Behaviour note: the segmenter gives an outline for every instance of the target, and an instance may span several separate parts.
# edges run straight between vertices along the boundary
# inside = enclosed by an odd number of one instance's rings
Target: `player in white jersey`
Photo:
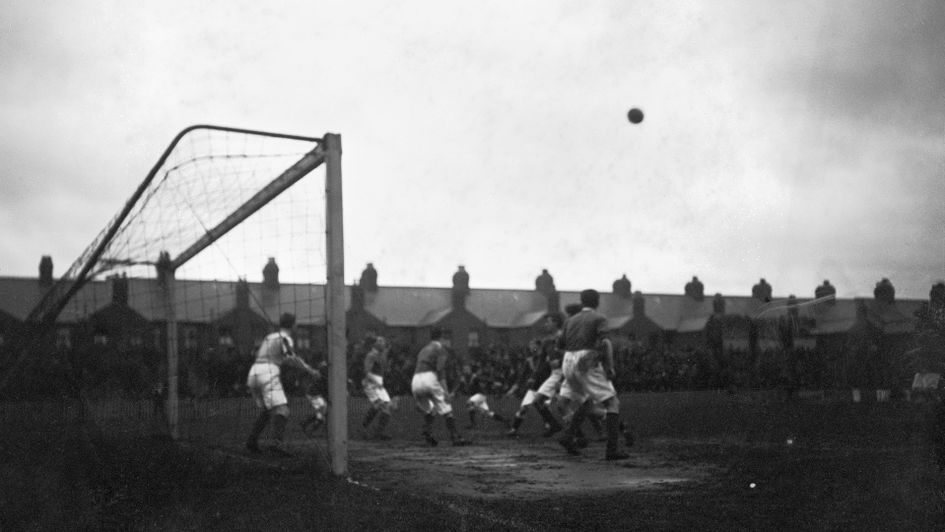
[[[255,360],[247,376],[247,385],[257,406],[262,409],[254,424],[246,443],[246,448],[253,453],[259,453],[258,439],[271,420],[273,427],[272,434],[275,444],[271,449],[278,454],[287,455],[283,442],[285,429],[289,414],[288,402],[280,377],[282,365],[289,364],[305,371],[315,378],[321,378],[320,373],[309,366],[294,354],[291,334],[295,326],[295,315],[288,313],[280,315],[279,331],[267,335],[257,351]]]

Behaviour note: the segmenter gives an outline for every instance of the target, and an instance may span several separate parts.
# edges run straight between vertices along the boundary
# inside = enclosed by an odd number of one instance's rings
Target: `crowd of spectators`
[[[615,351],[616,376],[615,387],[622,392],[703,390],[716,389],[733,390],[783,388],[827,388],[838,384],[841,377],[828,370],[828,361],[813,350],[804,348],[755,350],[733,349],[713,351],[706,349],[675,349],[625,345]],[[469,384],[475,380],[480,392],[492,395],[506,394],[518,384],[519,391],[529,375],[527,346],[510,346],[492,345],[475,352],[449,369],[451,387],[461,394],[470,394]],[[405,350],[391,350],[390,364],[385,384],[393,395],[409,395],[414,361],[413,355]],[[350,387],[353,395],[359,392],[356,364],[352,364]]]
[[[621,392],[659,392],[663,391],[788,389],[885,388],[910,385],[901,379],[912,379],[909,370],[881,363],[891,358],[872,345],[865,348],[849,347],[835,352],[803,347],[756,349],[671,348],[617,341],[615,352],[615,387]],[[89,397],[137,397],[149,392],[155,383],[164,382],[166,371],[159,362],[162,358],[159,353],[119,353],[116,349],[91,346],[65,357],[51,357],[24,377],[23,388],[31,395],[59,395],[81,387]],[[471,393],[470,384],[476,381],[477,391],[491,395],[505,395],[517,385],[520,391],[528,375],[528,346],[493,344],[476,349],[464,357],[455,357],[448,371],[451,388],[463,396]],[[253,357],[212,348],[205,352],[181,357],[180,394],[185,397],[245,397],[245,375]],[[393,396],[409,396],[416,355],[414,347],[394,341],[389,354],[385,385]],[[349,352],[349,394],[359,395],[362,357],[367,347],[356,343]],[[306,376],[287,370],[285,382],[288,393],[298,396],[307,386]],[[306,357],[311,364],[324,363],[324,355],[312,352]]]

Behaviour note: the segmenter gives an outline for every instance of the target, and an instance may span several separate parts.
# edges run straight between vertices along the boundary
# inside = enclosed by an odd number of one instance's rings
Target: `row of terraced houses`
[[[917,312],[927,301],[896,298],[893,284],[885,278],[876,283],[873,298],[830,298],[836,291],[829,281],[813,287],[808,297],[773,298],[771,285],[762,279],[752,287],[750,296],[716,294],[707,296],[698,277],[688,280],[679,294],[642,293],[633,289],[625,274],[603,293],[599,310],[607,317],[612,336],[634,344],[686,350],[706,347],[712,340],[708,325],[714,317],[726,321],[718,340],[729,348],[750,348],[778,340],[769,336],[751,338],[751,318],[776,319],[793,316],[792,342],[805,347],[840,345],[855,331],[868,328],[902,351],[912,344]],[[460,266],[450,287],[406,287],[377,285],[377,271],[369,264],[359,280],[346,288],[347,336],[353,343],[369,332],[385,335],[406,349],[417,349],[428,340],[431,327],[442,327],[457,353],[467,357],[491,345],[520,346],[539,335],[543,317],[579,300],[579,292],[557,290],[547,269],[536,278],[534,288],[521,290],[469,288],[469,274]],[[280,283],[277,263],[272,257],[263,267],[263,282],[179,280],[175,292],[180,351],[185,359],[203,350],[223,347],[238,353],[250,353],[283,311],[296,314],[299,325],[297,344],[302,352],[325,353],[326,337],[323,285]],[[68,304],[58,318],[56,329],[47,340],[49,349],[64,350],[89,345],[108,345],[117,349],[164,349],[164,313],[154,279],[114,277],[88,283]],[[0,277],[0,352],[25,330],[24,320],[54,283],[51,258],[41,258],[38,278]]]

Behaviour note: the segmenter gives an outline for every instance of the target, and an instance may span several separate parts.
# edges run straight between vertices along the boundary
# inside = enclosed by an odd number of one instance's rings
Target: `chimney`
[[[632,286],[631,282],[624,273],[621,278],[614,281],[613,286],[612,284],[613,293],[622,299],[630,299],[632,296]]]
[[[542,269],[542,273],[535,279],[535,290],[543,294],[548,295],[556,291],[553,278],[550,274],[547,269]]]
[[[120,276],[116,275],[111,277],[112,283],[112,302],[124,306],[128,306],[128,283],[127,278],[124,274]]]
[[[263,269],[263,284],[265,288],[273,290],[278,290],[280,285],[279,278],[279,268],[274,258],[270,257]]]
[[[551,276],[547,269],[542,269],[542,273],[535,279],[535,289],[546,297],[547,303],[547,312],[551,314],[557,314],[560,310],[560,297],[555,286],[553,276]]]
[[[752,286],[752,297],[764,302],[770,302],[772,297],[772,286],[762,277],[757,285]]]
[[[248,283],[244,278],[237,281],[236,290],[236,308],[244,310],[249,308],[249,287]]]
[[[366,267],[363,271],[358,285],[365,291],[370,292],[375,292],[378,290],[377,277],[377,272],[372,263],[367,263]]]
[[[895,299],[895,290],[888,278],[883,278],[880,282],[876,283],[874,290],[874,296],[876,300],[888,304],[893,304]]]
[[[459,265],[457,270],[452,277],[452,304],[454,308],[461,308],[465,307],[465,301],[470,291],[469,286],[469,275],[464,266],[463,265]]]
[[[929,299],[930,299],[930,308],[937,309],[945,308],[945,282],[940,281],[931,287]]]
[[[824,280],[822,285],[817,286],[815,289],[815,299],[818,299],[829,296],[836,296],[836,290],[834,286],[832,286],[829,280]],[[826,301],[825,303],[832,305],[836,303],[836,299],[834,298]]]
[[[641,291],[637,291],[633,293],[633,300],[632,304],[633,310],[633,314],[634,318],[637,318],[645,316],[645,299]]]
[[[686,284],[684,289],[685,295],[697,301],[704,301],[704,286],[697,276],[693,276],[692,280]]]
[[[169,252],[165,251],[160,251],[156,266],[158,279],[160,284],[165,287],[170,279],[172,272],[170,268],[171,261]]]
[[[724,315],[725,313],[726,303],[721,293],[716,293],[714,296],[712,304],[713,304],[713,314]]]
[[[50,286],[53,282],[53,263],[50,255],[43,255],[39,264],[39,284],[43,286]]]

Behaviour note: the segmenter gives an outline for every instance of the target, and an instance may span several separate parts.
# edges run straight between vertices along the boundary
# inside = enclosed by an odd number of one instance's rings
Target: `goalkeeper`
[[[282,365],[287,364],[301,369],[317,379],[321,377],[320,373],[294,354],[293,348],[292,333],[295,327],[296,316],[287,312],[280,316],[279,331],[267,335],[257,351],[254,363],[247,376],[247,385],[255,402],[262,410],[255,421],[245,446],[251,453],[259,453],[258,438],[272,420],[272,436],[276,443],[270,449],[275,453],[285,456],[289,455],[284,446],[284,435],[289,414],[288,401],[281,382],[280,369]]]

